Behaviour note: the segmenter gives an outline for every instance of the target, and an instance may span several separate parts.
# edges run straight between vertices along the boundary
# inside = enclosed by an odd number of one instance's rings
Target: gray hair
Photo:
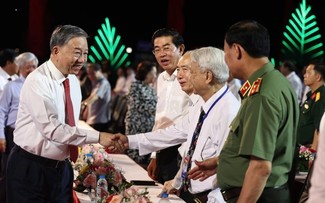
[[[56,27],[51,36],[50,43],[50,50],[52,50],[54,46],[62,46],[68,43],[72,38],[79,37],[83,37],[88,38],[88,34],[82,29],[79,27],[71,25],[64,25]]]
[[[39,62],[38,59],[33,53],[29,52],[25,52],[23,53],[22,53],[16,57],[15,61],[18,66],[19,67],[20,67],[27,63],[28,62],[33,61],[35,64],[37,68]]]
[[[204,48],[200,48],[190,51],[189,50],[191,57],[192,61],[198,63],[198,64],[202,71],[206,70],[210,70],[212,72],[215,79],[218,84],[222,84],[226,82],[228,80],[229,76],[229,69],[224,59],[224,51],[214,47],[202,47]]]

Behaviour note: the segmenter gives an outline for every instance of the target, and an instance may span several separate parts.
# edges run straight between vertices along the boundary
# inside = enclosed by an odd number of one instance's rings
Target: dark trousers
[[[289,188],[286,183],[285,185],[278,188],[265,188],[262,193],[260,197],[257,201],[257,203],[291,203],[290,196]],[[226,203],[234,203],[237,201],[238,197],[236,198],[231,199]]]
[[[73,179],[73,170],[69,160],[62,161],[57,164],[53,165],[53,160],[48,161],[48,159],[35,155],[29,153],[17,146],[15,146],[12,150],[9,156],[7,167],[7,203],[72,203],[73,201],[72,193]]]
[[[6,200],[6,169],[8,157],[10,152],[14,145],[13,138],[13,133],[14,129],[8,126],[5,129],[6,147],[6,151],[3,153],[1,153],[1,164],[0,183],[0,203],[4,203]]]
[[[173,179],[177,173],[179,169],[179,155],[178,149],[180,145],[175,145],[177,146],[170,147],[159,151],[156,155],[158,173],[157,174],[157,181],[162,184],[166,181]]]

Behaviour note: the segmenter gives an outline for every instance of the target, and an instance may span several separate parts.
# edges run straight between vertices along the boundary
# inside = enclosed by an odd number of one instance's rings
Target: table
[[[139,165],[133,160],[125,154],[110,154],[111,161],[124,172],[123,174],[127,181],[135,180],[152,181],[152,180],[148,175],[146,170]],[[161,199],[156,196],[160,194],[163,186],[159,183],[156,183],[156,186],[139,186],[135,185],[131,186],[141,190],[147,188],[149,193],[150,199],[153,203],[156,203]],[[89,197],[86,193],[83,193],[77,192],[77,195],[81,203],[91,203],[91,201]],[[185,203],[182,199],[175,195],[170,194],[169,197],[170,202],[175,203]],[[83,121],[79,121],[78,125],[83,128],[90,129],[91,129],[91,127]]]
[[[124,172],[123,174],[127,181],[136,180],[152,181],[152,180],[148,175],[146,170],[144,169],[125,154],[110,154],[111,160],[115,165],[116,167],[120,167]],[[150,198],[150,200],[154,203],[158,202],[160,198],[156,197],[161,191],[163,186],[161,184],[157,183],[155,184],[158,186],[137,186],[135,185],[131,187],[137,187],[135,188],[142,189],[147,188],[149,192]],[[89,197],[86,193],[83,193],[77,192],[77,195],[81,203],[91,203],[91,201]],[[170,202],[175,203],[181,203],[185,202],[177,196],[173,194],[169,195]]]

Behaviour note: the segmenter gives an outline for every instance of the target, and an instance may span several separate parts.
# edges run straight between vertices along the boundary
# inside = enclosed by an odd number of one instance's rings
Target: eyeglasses
[[[175,50],[175,48],[170,46],[165,46],[161,48],[156,48],[153,50],[152,51],[153,54],[156,55],[157,55],[163,52],[163,53],[167,53],[171,52]]]

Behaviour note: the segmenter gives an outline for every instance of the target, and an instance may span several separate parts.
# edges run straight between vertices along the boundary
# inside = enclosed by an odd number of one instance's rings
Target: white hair
[[[212,72],[215,79],[217,83],[222,84],[226,82],[228,80],[229,76],[229,69],[224,59],[224,51],[220,49],[213,47],[203,47],[188,52],[191,55],[192,61],[197,62],[202,71],[206,70],[210,70]]]

